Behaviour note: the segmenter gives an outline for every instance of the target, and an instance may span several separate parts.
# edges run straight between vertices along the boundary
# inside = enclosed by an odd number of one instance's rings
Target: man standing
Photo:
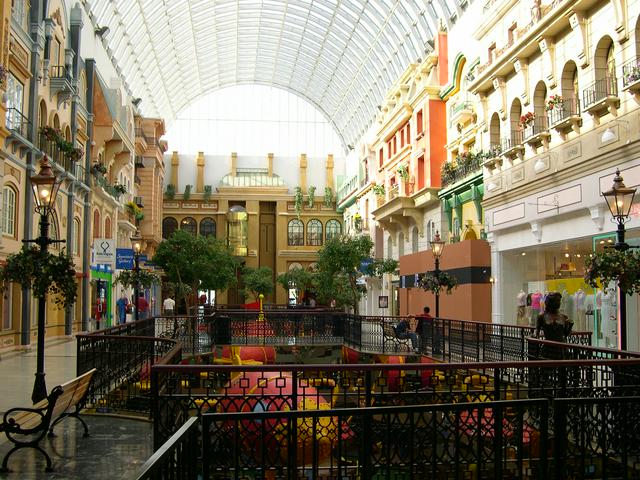
[[[122,290],[121,296],[116,302],[119,324],[123,324],[126,323],[126,314],[127,306],[129,303],[128,299]]]
[[[163,314],[169,316],[174,316],[175,302],[171,297],[172,296],[169,296],[164,300],[163,305]]]
[[[417,316],[418,324],[416,331],[420,336],[421,344],[422,348],[426,347],[429,343],[432,343],[432,352],[438,355],[441,351],[441,337],[437,328],[434,324],[433,318],[430,314],[430,307],[426,306],[423,309],[423,313]]]
[[[140,293],[140,294],[137,300],[136,307],[138,310],[138,318],[139,320],[148,318],[147,317],[149,312],[149,304],[145,297],[144,298],[144,293]]]

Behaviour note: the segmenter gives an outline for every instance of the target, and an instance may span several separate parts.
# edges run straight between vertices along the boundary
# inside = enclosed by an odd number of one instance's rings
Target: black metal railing
[[[198,417],[192,417],[159,449],[149,458],[137,476],[137,480],[156,480],[160,479],[183,480],[190,480],[198,478],[199,460],[198,430],[200,423]]]
[[[475,154],[467,154],[467,157],[456,157],[456,166],[448,170],[442,172],[442,185],[444,186],[456,183],[461,180],[474,173],[481,173],[482,164],[487,157],[483,152]]]
[[[508,152],[516,147],[521,146],[523,142],[523,133],[521,129],[516,129],[510,131],[510,137],[505,137],[501,139],[501,150],[504,154]]]
[[[617,82],[617,77],[607,76],[598,80],[597,80],[583,90],[583,108],[587,109],[603,100],[607,99],[609,97],[617,97],[618,93]]]
[[[531,138],[537,135],[544,133],[548,131],[548,121],[546,116],[537,115],[533,120],[524,126],[523,131],[523,138],[526,140]]]
[[[73,167],[76,162],[71,161],[66,155],[66,152],[62,150],[56,141],[52,139],[48,139],[44,134],[40,133],[39,136],[39,149],[48,156],[51,161],[57,164],[66,171],[73,173]]]
[[[572,117],[579,116],[580,114],[580,109],[579,100],[576,98],[570,98],[559,101],[553,108],[547,112],[548,124],[552,126],[556,125]]]
[[[623,82],[623,87],[626,87],[640,80],[640,57],[638,57],[629,61],[622,66]]]
[[[18,134],[24,138],[27,138],[29,129],[31,124],[27,117],[23,115],[21,111],[15,108],[8,108],[6,112],[6,122],[5,124],[8,130],[17,134]]]

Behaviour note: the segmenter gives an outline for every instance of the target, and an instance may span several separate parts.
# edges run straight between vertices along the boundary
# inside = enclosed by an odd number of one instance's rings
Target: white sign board
[[[93,251],[94,255],[93,262],[95,264],[114,264],[115,260],[115,243],[114,239],[108,238],[95,238],[93,245]]]

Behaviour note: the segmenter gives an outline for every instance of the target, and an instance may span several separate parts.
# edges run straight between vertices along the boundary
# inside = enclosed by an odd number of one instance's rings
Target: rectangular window
[[[26,4],[27,0],[12,0],[12,8],[11,13],[13,20],[17,23],[22,27],[25,28],[26,24],[26,18],[27,8]]]
[[[410,129],[410,125],[411,124],[407,123],[405,129],[406,127],[406,141],[409,145],[411,142],[411,136]]]
[[[394,136],[393,139],[393,143],[392,141],[393,147],[393,154],[394,156],[397,152],[397,136]]]
[[[390,159],[392,155],[392,143],[390,139],[387,143],[387,158]]]
[[[400,132],[401,144],[401,148],[404,147],[405,143],[405,134],[404,129],[401,129]]]
[[[419,135],[423,133],[423,111],[419,110],[417,114],[416,122],[417,124],[417,134]]]
[[[380,168],[383,164],[384,160],[384,149],[382,146],[379,151],[379,166]]]
[[[16,195],[14,190],[9,187],[4,187],[3,191],[2,206],[2,227],[3,235],[11,237],[15,237],[15,224],[16,202]]]
[[[420,190],[424,188],[425,186],[425,161],[424,156],[420,156],[418,160],[418,166],[417,164],[418,174],[418,184],[417,189]]]
[[[6,91],[7,97],[6,125],[8,129],[14,130],[26,134],[26,132],[21,132],[23,98],[24,86],[13,74],[9,73],[7,76],[7,87]]]

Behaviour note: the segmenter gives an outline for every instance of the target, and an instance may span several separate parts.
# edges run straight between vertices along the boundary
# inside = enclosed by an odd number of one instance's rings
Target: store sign
[[[134,265],[134,253],[132,248],[116,248],[116,269],[127,270],[133,269]]]
[[[115,261],[115,240],[108,238],[95,238],[93,245],[93,260],[95,264],[113,264]]]

